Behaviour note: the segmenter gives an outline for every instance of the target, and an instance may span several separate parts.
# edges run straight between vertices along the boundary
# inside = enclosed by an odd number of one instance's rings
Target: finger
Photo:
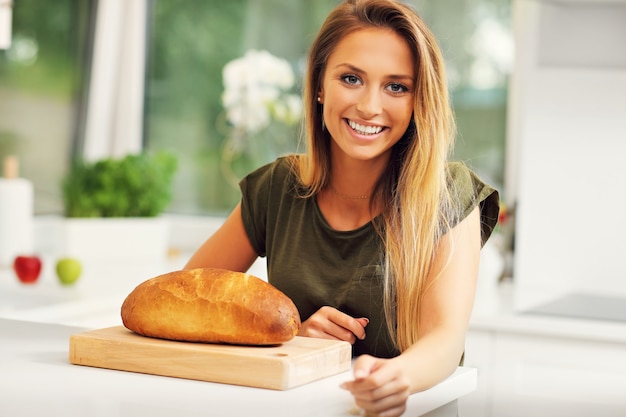
[[[360,318],[356,319],[345,313],[330,307],[324,307],[318,311],[321,313],[326,314],[327,318],[338,326],[348,330],[357,338],[363,340],[365,337],[365,328],[369,322],[369,319],[365,318]]]
[[[360,355],[355,361],[353,367],[353,372],[354,380],[345,382],[340,385],[341,388],[348,390],[354,395],[359,392],[368,392],[377,388],[376,381],[368,378],[376,368],[378,359],[369,355]]]
[[[327,328],[322,328],[304,327],[298,332],[298,336],[302,336],[306,337],[332,340],[345,341],[351,341],[343,337],[332,334]],[[348,338],[351,334],[354,339],[354,336],[350,332],[345,332]]]
[[[299,336],[346,341],[352,344],[355,342],[356,338],[353,333],[336,325],[331,322],[323,323],[318,323],[316,322],[303,325],[298,333]]]
[[[353,367],[353,374],[356,381],[361,380],[368,377],[373,372],[377,369],[380,360],[372,356],[368,355],[360,355],[355,361]]]
[[[386,398],[390,398],[394,396],[399,396],[402,398],[409,396],[409,386],[407,382],[399,378],[387,382],[373,389],[358,389],[361,387],[356,387],[352,393],[355,398],[367,402],[375,402],[380,401]],[[358,386],[358,382],[354,384]]]
[[[406,403],[410,394],[408,391],[399,391],[393,394],[375,400],[367,398],[354,397],[356,408],[361,416],[377,416],[384,417],[391,416],[393,417],[402,415],[406,410]]]
[[[303,336],[346,341],[352,344],[356,341],[355,333],[335,323],[332,318],[325,311],[319,311],[305,321],[299,330],[298,335]]]
[[[364,328],[369,324],[369,320],[370,319],[362,317],[364,318],[360,318],[354,319]],[[364,339],[365,335],[365,333],[363,336]]]
[[[328,322],[325,327],[325,331],[330,335],[337,339],[351,343],[349,344],[354,344],[356,340],[356,335],[350,330],[344,327],[333,322]]]
[[[377,389],[369,391],[362,391],[353,393],[354,399],[356,404],[363,409],[377,413],[381,413],[385,415],[392,414],[389,410],[398,409],[403,411],[410,393],[407,385],[400,383],[396,380],[394,380]]]
[[[370,366],[370,373],[367,377],[359,378],[342,384],[342,388],[350,391],[354,396],[362,399],[375,401],[401,391],[407,397],[410,389],[410,382],[408,378],[402,374],[402,372],[392,366],[386,365],[389,361],[381,360],[376,360],[372,369]],[[361,364],[355,364],[354,372],[360,376],[360,372],[366,372],[355,368]]]
[[[362,326],[365,327],[369,324],[369,319],[364,317],[360,318],[356,318],[357,322]]]
[[[357,406],[371,413],[378,415],[399,415],[405,410],[408,397],[408,392],[400,391],[390,395],[374,400],[366,399],[355,397],[354,399]],[[395,414],[393,410],[401,411],[397,414]]]
[[[349,390],[352,394],[357,405],[364,410],[383,416],[399,416],[406,410],[406,402],[410,393],[410,382],[398,367],[394,365],[393,360],[380,359],[362,354],[355,362],[353,369],[355,380],[344,383],[342,387]]]
[[[376,389],[388,384],[393,381],[408,389],[410,385],[410,381],[404,370],[396,360],[392,359],[383,359],[362,355],[363,358],[359,357],[355,362],[353,367],[355,374],[355,388],[363,390],[372,389]],[[356,378],[357,372],[359,376],[368,373],[366,377],[360,379]]]
[[[356,404],[356,406],[360,411],[360,415],[367,417],[397,417],[401,416],[405,413],[406,409],[406,402],[387,408],[373,409],[369,409]]]
[[[365,339],[365,326],[369,323],[369,319],[365,318],[356,319],[330,306],[323,306],[303,323],[298,333],[301,336],[313,337],[342,340],[354,344],[357,338],[361,339]]]
[[[365,328],[369,322],[369,319],[365,318],[356,319],[340,311],[336,310],[333,314],[329,315],[329,319],[339,326],[344,328],[348,330],[353,333],[356,338],[363,340],[366,335]]]

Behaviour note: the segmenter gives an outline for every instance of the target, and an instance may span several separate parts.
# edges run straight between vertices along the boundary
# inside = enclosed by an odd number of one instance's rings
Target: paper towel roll
[[[22,254],[33,254],[33,213],[34,209],[33,202],[33,187],[31,182],[25,179],[19,178],[0,178],[0,266],[4,267],[12,265],[15,256]]]

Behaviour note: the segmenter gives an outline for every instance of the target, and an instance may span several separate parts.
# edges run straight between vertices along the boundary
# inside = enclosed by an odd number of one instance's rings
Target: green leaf
[[[109,158],[90,163],[80,160],[74,162],[62,183],[65,212],[66,217],[155,217],[162,213],[171,201],[172,195],[171,189],[174,176],[178,167],[178,160],[173,154],[163,151],[151,154],[145,153],[126,156],[120,159]]]

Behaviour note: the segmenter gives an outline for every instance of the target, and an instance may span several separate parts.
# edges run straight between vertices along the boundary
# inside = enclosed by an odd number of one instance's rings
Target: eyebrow
[[[346,67],[352,71],[359,73],[366,73],[363,70],[353,65],[346,63],[342,63],[335,66],[335,69],[339,69],[342,67]],[[409,81],[414,82],[415,78],[408,75],[400,74],[390,74],[392,75],[388,75],[388,77],[397,80],[405,80]]]

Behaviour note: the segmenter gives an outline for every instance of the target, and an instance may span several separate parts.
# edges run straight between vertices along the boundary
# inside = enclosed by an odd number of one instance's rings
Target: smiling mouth
[[[348,119],[346,119],[349,126],[356,132],[363,135],[374,135],[379,133],[385,128],[382,126],[367,126],[359,124]]]

